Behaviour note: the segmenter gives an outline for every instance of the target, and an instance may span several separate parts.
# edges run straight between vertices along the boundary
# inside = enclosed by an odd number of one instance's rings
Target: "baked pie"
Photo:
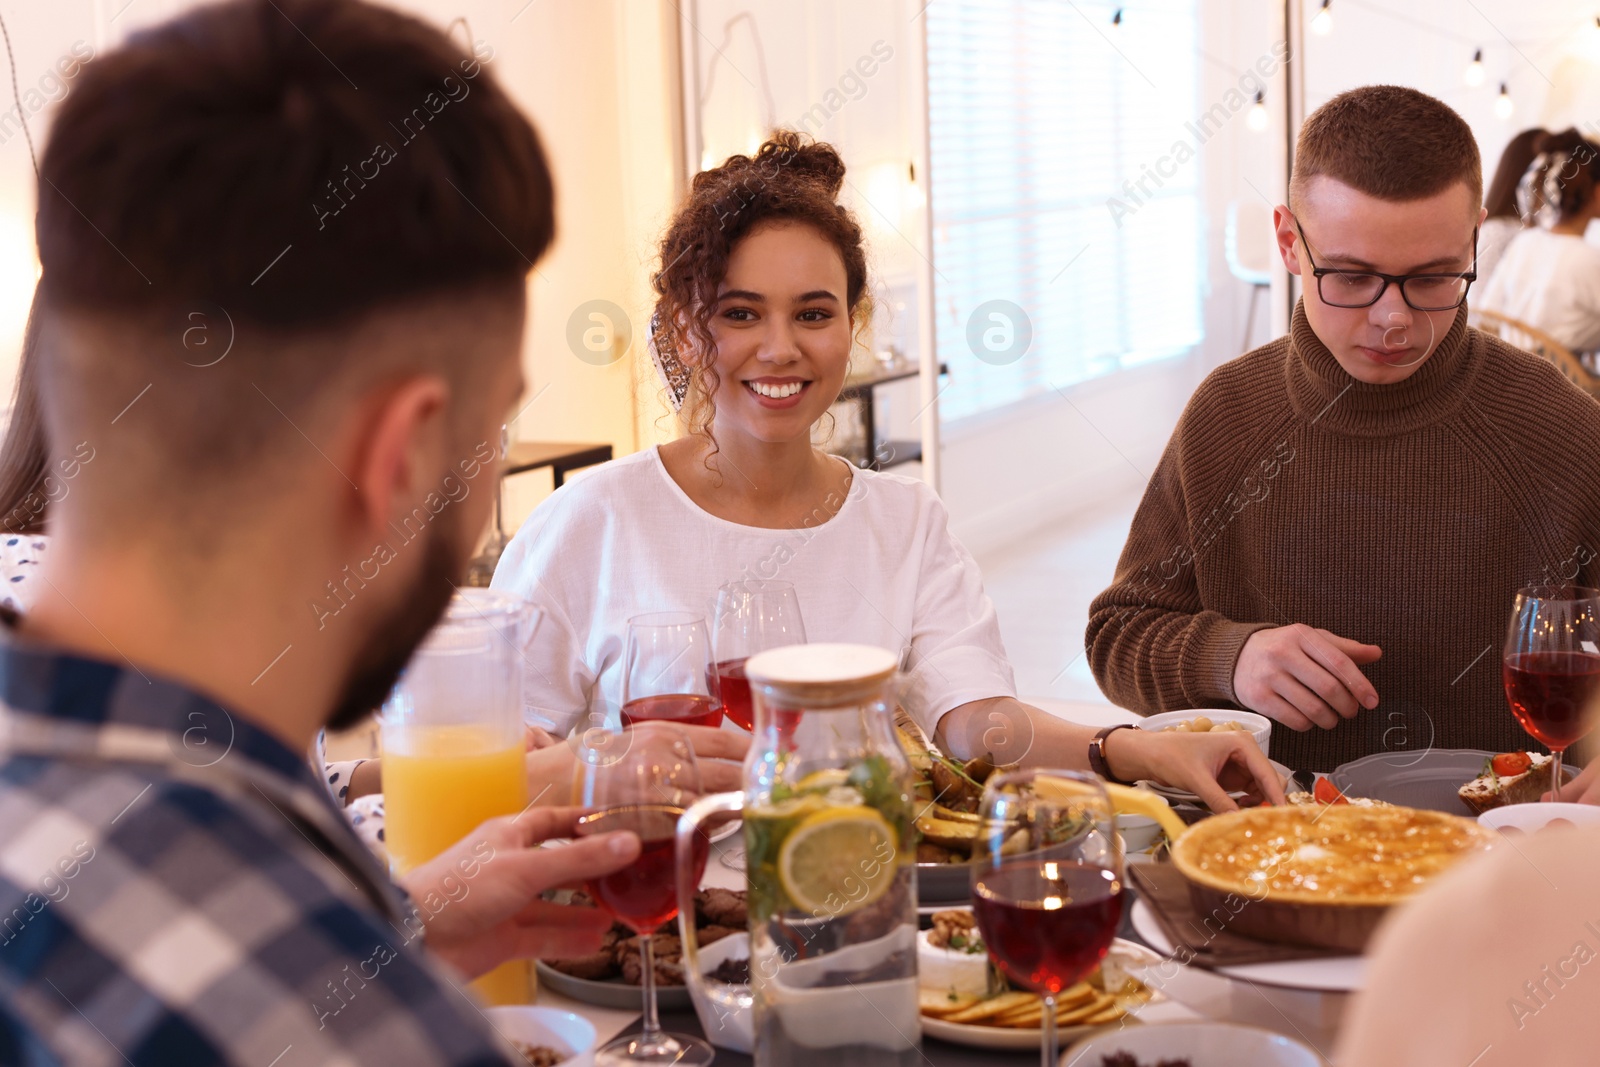
[[[1172,861],[1188,882],[1200,919],[1251,937],[1359,951],[1387,908],[1410,897],[1434,877],[1470,853],[1490,847],[1497,837],[1468,818],[1396,806],[1321,805],[1312,807],[1264,807],[1215,816],[1196,825],[1172,848]]]

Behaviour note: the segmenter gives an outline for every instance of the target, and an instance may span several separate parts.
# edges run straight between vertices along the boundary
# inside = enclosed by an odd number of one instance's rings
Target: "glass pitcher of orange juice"
[[[394,875],[402,875],[454,845],[490,817],[518,814],[528,803],[521,690],[522,651],[536,624],[537,612],[523,599],[487,589],[467,588],[457,592],[440,622],[416,651],[382,709],[380,730],[385,817],[385,842]],[[528,1003],[532,993],[528,961],[512,961],[476,980],[472,987],[490,1004]]]

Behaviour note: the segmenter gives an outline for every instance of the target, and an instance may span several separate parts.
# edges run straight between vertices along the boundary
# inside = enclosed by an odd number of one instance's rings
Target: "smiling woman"
[[[689,432],[672,443],[612,462],[553,495],[535,511],[504,553],[492,585],[528,598],[544,611],[544,623],[527,655],[529,722],[563,733],[583,719],[614,724],[620,716],[624,638],[631,616],[667,610],[709,614],[719,586],[738,578],[792,582],[809,641],[875,645],[897,651],[905,679],[899,702],[927,734],[964,759],[987,749],[996,761],[1088,767],[1094,732],[1019,703],[993,609],[973,558],[950,534],[945,506],[924,482],[890,473],[860,470],[812,446],[812,431],[841,391],[857,330],[869,316],[865,249],[860,226],[838,200],[846,176],[835,149],[780,131],[752,157],[736,156],[700,176],[662,241],[654,335],[657,364]],[[1217,777],[1281,799],[1274,774],[1254,743],[1221,735],[1168,736],[1125,729],[1108,748],[1093,748],[1111,774],[1180,782],[1224,808],[1231,807]]]
[[[815,422],[842,384],[855,330],[871,319],[862,228],[837,201],[846,174],[842,160],[828,144],[805,144],[798,133],[777,133],[751,157],[733,156],[722,166],[696,175],[693,192],[662,241],[662,268],[653,281],[658,293],[655,344],[667,378],[687,383],[681,400],[687,430],[715,442],[711,429],[725,373],[738,373],[756,338],[777,318],[792,321],[793,331],[778,347],[803,348],[823,378],[838,377],[827,399],[808,421]],[[765,374],[748,375],[724,400],[745,391],[775,402],[779,409],[815,408],[823,389],[807,389],[817,379],[770,373],[784,358],[767,357]],[[765,264],[787,264],[782,276],[760,276]],[[810,392],[809,403],[782,401]]]
[[[530,718],[561,733],[587,713],[611,720],[620,702],[622,645],[628,617],[655,610],[706,611],[720,584],[739,578],[780,578],[794,584],[810,640],[877,644],[900,652],[910,681],[903,701],[931,732],[943,714],[968,701],[1015,695],[991,603],[969,554],[948,534],[946,510],[928,487],[916,479],[858,470],[811,445],[811,432],[841,391],[857,330],[870,315],[864,238],[858,223],[839,202],[845,166],[832,148],[787,132],[775,134],[753,157],[736,156],[698,178],[662,241],[655,337],[657,357],[688,432],[674,442],[615,462],[559,492],[535,511],[503,556],[493,585],[527,596],[545,610],[546,621],[530,654]]]

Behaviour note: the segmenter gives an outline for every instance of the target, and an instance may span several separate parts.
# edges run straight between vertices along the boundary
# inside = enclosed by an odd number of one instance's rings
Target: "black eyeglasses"
[[[1397,284],[1407,305],[1417,311],[1442,311],[1458,308],[1465,300],[1471,283],[1476,280],[1476,248],[1478,228],[1473,231],[1473,270],[1463,273],[1421,273],[1405,275],[1389,275],[1384,273],[1318,267],[1311,256],[1308,243],[1297,219],[1295,224],[1313,271],[1322,301],[1331,306],[1352,309],[1369,307],[1382,298],[1390,284]]]

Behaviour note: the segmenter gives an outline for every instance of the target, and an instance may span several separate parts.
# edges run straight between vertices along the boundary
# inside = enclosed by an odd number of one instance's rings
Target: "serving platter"
[[[602,1007],[625,1010],[642,1010],[641,986],[627,983],[618,978],[603,980],[584,979],[563,973],[541,961],[536,961],[537,980],[541,988],[548,988],[580,1001]],[[669,986],[657,984],[658,1006],[659,1010],[692,1010],[692,1001],[687,987],[680,985]]]
[[[916,863],[918,906],[943,907],[968,904],[971,900],[971,861],[958,863]]]
[[[1485,762],[1496,754],[1482,750],[1432,749],[1420,751],[1378,753],[1340,765],[1329,776],[1335,786],[1350,797],[1368,797],[1394,804],[1474,818],[1477,814],[1459,799],[1458,788],[1482,773]]]
[[[1245,983],[1324,993],[1350,993],[1362,988],[1366,971],[1366,960],[1363,956],[1349,955],[1266,963],[1258,963],[1216,968],[1207,972]],[[1144,941],[1164,957],[1172,957],[1175,949],[1162,930],[1154,912],[1144,900],[1138,900],[1132,909],[1131,918],[1135,930]],[[1148,979],[1144,979],[1148,985],[1157,986]]]
[[[1014,1028],[973,1024],[953,1023],[923,1014],[920,1021],[924,1035],[971,1047],[998,1050],[1039,1050],[1042,1036],[1040,1028]],[[1173,1014],[1160,993],[1151,986],[1152,999],[1130,1010],[1126,1016],[1112,1022],[1093,1025],[1072,1025],[1058,1027],[1058,1038],[1064,1044],[1067,1040],[1135,1022],[1161,1021],[1169,1017],[1188,1017]],[[1156,965],[1161,961],[1154,952],[1142,945],[1119,938],[1114,940],[1108,953],[1129,973]]]

